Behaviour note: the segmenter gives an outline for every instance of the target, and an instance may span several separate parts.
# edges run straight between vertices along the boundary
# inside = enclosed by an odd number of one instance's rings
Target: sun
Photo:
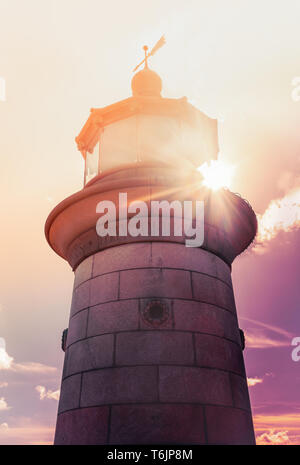
[[[203,176],[203,185],[215,191],[224,187],[229,188],[231,187],[232,181],[235,171],[235,166],[224,162],[220,160],[211,160],[210,163],[206,162],[201,165],[197,169]]]

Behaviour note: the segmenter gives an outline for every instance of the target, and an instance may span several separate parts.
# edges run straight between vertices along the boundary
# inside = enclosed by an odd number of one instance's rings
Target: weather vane
[[[150,52],[148,54],[148,46],[144,45],[143,49],[145,52],[145,56],[143,60],[133,69],[133,73],[134,72],[144,63],[146,68],[148,67],[148,58],[156,53],[158,49],[160,49],[166,42],[164,34],[154,46]]]

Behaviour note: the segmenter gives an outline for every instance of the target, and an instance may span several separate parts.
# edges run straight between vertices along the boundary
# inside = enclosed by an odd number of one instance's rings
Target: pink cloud
[[[1,397],[0,400],[0,411],[5,411],[10,409],[12,407],[9,407],[4,397]]]
[[[247,383],[249,387],[256,386],[254,385],[259,384],[263,382],[263,378],[259,378],[256,377],[252,378],[247,378]]]
[[[276,235],[281,231],[287,232],[300,228],[300,188],[298,187],[290,190],[284,197],[271,201],[263,214],[257,214],[258,222],[258,231],[253,250],[259,253],[263,253],[266,249],[263,248],[264,244],[276,237]],[[283,180],[284,186],[287,180]]]
[[[56,367],[49,366],[36,362],[28,362],[18,363],[14,362],[14,358],[8,355],[4,338],[0,338],[0,370],[8,370],[21,373],[39,373],[44,374],[53,373],[57,371]]]
[[[46,387],[39,385],[35,388],[39,394],[40,400],[48,399],[59,400],[60,390],[53,391],[51,390],[47,390]]]
[[[263,415],[265,414],[254,415],[253,419],[256,435],[257,444],[263,445],[282,444],[300,444],[300,414],[294,414],[277,414]]]
[[[0,445],[11,445],[15,444],[20,445],[50,445],[53,443],[54,429],[55,428],[44,425],[35,423],[30,419],[28,418],[20,418],[12,425],[9,423],[4,423],[0,424],[0,429],[1,433],[0,438]]]
[[[281,340],[273,338],[262,333],[258,334],[249,330],[248,329],[246,333],[245,331],[246,346],[249,348],[261,348],[259,349],[274,347],[285,347],[290,346],[290,341]]]
[[[288,431],[280,431],[276,432],[274,431],[276,430],[272,429],[268,432],[266,432],[256,438],[256,441],[258,445],[287,445],[291,443],[291,442],[288,435]]]
[[[26,362],[22,363],[14,363],[12,366],[12,370],[17,372],[24,373],[39,373],[44,374],[53,373],[57,371],[57,367],[48,366],[40,363],[34,362]]]
[[[293,334],[283,329],[273,325],[244,317],[241,317],[241,319],[251,324],[252,328],[248,327],[245,331],[246,346],[250,348],[259,348],[282,347],[286,347],[291,345],[291,341],[293,337]]]

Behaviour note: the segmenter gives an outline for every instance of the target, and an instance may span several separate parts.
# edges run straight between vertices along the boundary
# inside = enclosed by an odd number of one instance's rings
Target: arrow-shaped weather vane
[[[166,42],[164,34],[154,46],[150,52],[148,54],[148,46],[144,46],[143,48],[145,52],[145,57],[133,70],[134,73],[143,63],[145,63],[145,67],[148,67],[148,59],[149,57],[154,55]]]

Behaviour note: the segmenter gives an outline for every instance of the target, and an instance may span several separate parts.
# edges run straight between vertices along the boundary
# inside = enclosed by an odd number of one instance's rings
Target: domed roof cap
[[[132,78],[131,85],[133,96],[140,96],[159,97],[161,96],[162,86],[162,81],[160,77],[157,73],[145,66],[142,70],[136,73]]]

